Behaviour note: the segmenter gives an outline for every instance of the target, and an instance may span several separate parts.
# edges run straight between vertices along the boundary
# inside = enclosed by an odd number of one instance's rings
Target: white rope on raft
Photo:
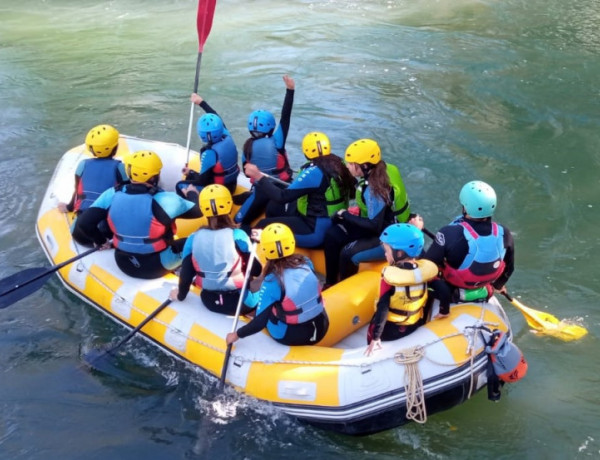
[[[427,419],[423,381],[418,364],[425,354],[424,348],[420,346],[419,346],[397,352],[394,357],[394,361],[399,364],[405,366],[404,382],[405,386],[406,402],[406,418],[421,424],[426,423]]]

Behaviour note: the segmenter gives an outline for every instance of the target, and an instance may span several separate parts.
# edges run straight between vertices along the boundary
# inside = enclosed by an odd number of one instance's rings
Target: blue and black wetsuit
[[[266,174],[275,176],[286,182],[290,182],[292,178],[292,171],[289,165],[285,145],[289,131],[294,95],[294,90],[286,89],[281,115],[280,122],[271,136],[256,138],[250,138],[246,141],[242,155],[242,165],[249,163],[254,164]],[[270,202],[270,197],[253,186],[251,191],[235,217],[235,222],[241,224],[244,229],[249,231],[249,225],[263,213],[268,217],[283,215],[286,207],[276,202]]]

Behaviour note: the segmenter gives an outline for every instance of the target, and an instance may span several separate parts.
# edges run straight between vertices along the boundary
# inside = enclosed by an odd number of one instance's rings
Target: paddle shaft
[[[111,354],[118,348],[128,341],[138,332],[149,322],[155,318],[158,314],[172,302],[171,299],[168,299],[165,301],[136,327],[132,330],[122,339],[114,346],[105,352],[105,354]]]
[[[247,287],[252,269],[252,267],[256,254],[256,243],[253,243],[247,264],[247,266],[243,284],[240,293],[240,295],[236,309],[234,320],[231,331],[232,333],[236,331],[243,302],[244,296],[247,290]],[[233,344],[228,344],[225,355],[220,379],[219,386],[219,390],[222,391],[225,383],[226,374]]]
[[[0,296],[4,296],[10,294],[18,289],[28,285],[57,271],[66,266],[94,252],[98,251],[101,247],[95,247],[84,252],[74,257],[54,266],[43,272],[23,282],[17,283],[9,289],[1,293]],[[18,277],[18,273],[14,275],[11,275],[11,277]]]

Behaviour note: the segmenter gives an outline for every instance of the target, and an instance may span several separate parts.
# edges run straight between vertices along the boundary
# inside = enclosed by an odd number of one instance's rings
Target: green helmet
[[[459,195],[459,200],[465,211],[468,216],[476,218],[482,218],[491,217],[496,209],[497,199],[494,189],[486,183],[481,181],[471,181],[463,186]]]

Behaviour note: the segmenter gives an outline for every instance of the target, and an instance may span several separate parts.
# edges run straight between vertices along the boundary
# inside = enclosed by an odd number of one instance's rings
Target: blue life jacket
[[[114,195],[108,211],[108,223],[114,235],[113,242],[114,247],[122,251],[137,254],[148,254],[162,251],[168,246],[167,235],[169,228],[155,218],[152,209],[155,193],[131,194],[119,189]]]
[[[216,152],[217,162],[213,169],[214,181],[216,184],[227,185],[236,183],[240,169],[238,163],[238,152],[235,143],[230,135],[224,137],[218,142],[213,144],[210,148]]]
[[[274,137],[255,138],[252,143],[252,150],[250,158],[246,158],[246,162],[255,164],[261,172],[278,178],[287,182],[291,177],[291,171],[286,156],[277,149]]]
[[[121,162],[112,158],[91,158],[84,160],[83,169],[79,180],[74,203],[74,212],[81,212],[89,208],[94,201],[106,190],[117,185],[117,173]]]
[[[307,265],[302,267],[285,269],[281,280],[282,298],[281,302],[276,302],[272,308],[272,315],[284,323],[289,325],[305,323],[316,317],[324,311],[324,307],[321,295],[318,279],[310,267]],[[269,322],[268,327],[277,326]]]
[[[492,222],[492,232],[487,236],[482,236],[476,233],[474,229],[466,221],[456,221],[455,225],[461,225],[463,228],[463,234],[468,243],[469,251],[459,268],[452,268],[446,263],[442,271],[445,279],[451,284],[460,288],[470,289],[475,287],[484,286],[493,282],[503,273],[505,266],[504,258],[506,251],[503,240],[504,229],[496,223]]]
[[[231,291],[241,288],[244,280],[244,274],[242,270],[241,257],[237,251],[234,238],[234,230],[229,228],[214,230],[204,228],[197,231],[194,235],[192,245],[192,260],[197,273],[201,280],[202,289],[213,291]]]

